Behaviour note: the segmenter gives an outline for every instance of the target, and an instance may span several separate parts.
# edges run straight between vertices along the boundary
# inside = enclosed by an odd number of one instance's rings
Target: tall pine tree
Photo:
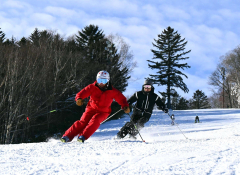
[[[205,93],[199,90],[197,90],[194,94],[193,96],[192,105],[191,105],[193,109],[204,109],[211,108],[211,106],[209,104],[207,96],[204,94]]]
[[[39,46],[39,41],[41,36],[40,32],[36,27],[33,33],[31,33],[31,36],[30,34],[29,38],[32,44],[36,45],[34,46]]]
[[[78,31],[78,35],[76,35],[76,42],[79,48],[79,49],[85,56],[88,60],[89,61],[96,61],[99,63],[106,61],[106,49],[105,49],[107,46],[106,40],[107,41],[104,37],[105,37],[102,30],[99,29],[99,27],[91,24],[91,25],[85,27],[82,31]]]
[[[158,35],[158,39],[154,39],[153,45],[157,50],[151,50],[155,56],[151,60],[147,60],[150,64],[147,65],[152,69],[156,69],[158,74],[154,75],[150,74],[150,77],[154,84],[165,85],[167,86],[166,92],[160,92],[163,96],[168,98],[168,108],[171,109],[170,98],[173,94],[174,87],[179,88],[187,93],[189,90],[183,80],[182,76],[188,78],[187,75],[180,71],[181,68],[183,70],[191,67],[186,63],[180,63],[180,61],[188,59],[190,57],[183,57],[187,54],[192,50],[184,51],[187,43],[184,38],[182,39],[180,34],[172,28],[168,26],[162,33]]]
[[[86,67],[84,73],[88,72],[88,76],[83,81],[86,85],[90,83],[95,80],[97,72],[101,70],[105,70],[110,73],[111,81],[114,87],[115,87],[121,91],[125,91],[127,85],[128,85],[127,81],[130,77],[128,68],[121,68],[122,63],[120,59],[120,56],[117,49],[114,44],[107,39],[103,33],[103,31],[99,29],[99,27],[91,24],[80,31],[79,30],[76,36],[76,42],[77,46],[80,51],[84,56],[83,56],[90,66],[91,67]]]

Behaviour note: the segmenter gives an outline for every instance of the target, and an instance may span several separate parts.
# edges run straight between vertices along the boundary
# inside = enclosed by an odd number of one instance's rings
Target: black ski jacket
[[[136,111],[136,112],[140,112],[140,110],[142,114],[148,118],[150,118],[155,104],[157,104],[157,106],[163,110],[165,109],[165,107],[164,103],[163,103],[158,95],[154,93],[154,87],[152,87],[150,92],[146,93],[144,90],[144,88],[142,88],[142,91],[139,91],[133,94],[128,101],[129,105],[133,104],[135,101],[136,103],[134,107],[135,109],[133,113]]]

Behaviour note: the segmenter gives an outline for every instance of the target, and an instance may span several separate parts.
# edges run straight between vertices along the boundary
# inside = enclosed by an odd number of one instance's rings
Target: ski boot
[[[83,136],[79,136],[77,140],[79,142],[84,143],[85,139],[85,137]]]
[[[70,140],[67,136],[63,136],[60,140],[62,141],[60,142],[67,143],[65,142],[70,142]]]

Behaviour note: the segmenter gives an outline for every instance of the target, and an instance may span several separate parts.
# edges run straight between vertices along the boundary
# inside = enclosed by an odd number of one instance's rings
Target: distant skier
[[[136,135],[137,135],[139,130],[144,127],[144,124],[149,121],[150,117],[151,117],[153,108],[156,103],[159,108],[160,108],[166,113],[168,113],[168,110],[163,103],[158,95],[154,93],[154,88],[151,80],[147,79],[142,87],[142,91],[139,91],[133,94],[128,101],[129,105],[134,104],[132,103],[136,102],[135,106],[133,108],[133,113],[131,117],[130,122],[127,122],[120,130],[115,138],[115,139],[119,139],[124,138],[129,133],[129,137],[133,137],[134,139]],[[134,125],[137,127],[138,131],[136,129]]]
[[[129,105],[125,96],[118,90],[113,87],[110,82],[110,76],[108,72],[103,70],[103,71],[98,72],[95,83],[89,85],[83,89],[78,93],[77,92],[75,99],[78,106],[83,106],[83,99],[84,99],[90,96],[90,99],[87,105],[86,109],[81,118],[72,125],[65,133],[61,139],[62,142],[71,142],[74,137],[78,135],[77,141],[82,142],[82,143],[90,137],[99,127],[101,122],[107,118],[111,112],[111,104],[114,99],[120,104],[125,113],[129,113],[130,111]]]
[[[195,123],[200,123],[200,121],[198,116],[196,116],[195,119]]]

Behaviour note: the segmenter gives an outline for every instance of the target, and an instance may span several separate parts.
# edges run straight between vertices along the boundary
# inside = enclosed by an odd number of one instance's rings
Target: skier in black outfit
[[[131,105],[135,102],[136,102],[135,106],[133,108],[133,113],[131,117],[130,122],[127,122],[120,130],[117,134],[117,139],[124,138],[129,133],[129,137],[133,137],[134,139],[136,135],[137,135],[139,130],[144,127],[144,124],[149,121],[150,117],[151,117],[153,108],[156,103],[159,108],[160,108],[166,113],[168,113],[168,110],[163,103],[158,95],[154,93],[154,88],[151,80],[147,79],[142,87],[142,91],[139,91],[133,94],[128,101],[129,105]],[[136,129],[134,125],[137,127],[138,131]]]
[[[196,116],[195,119],[195,123],[200,123],[200,121],[198,116]]]

